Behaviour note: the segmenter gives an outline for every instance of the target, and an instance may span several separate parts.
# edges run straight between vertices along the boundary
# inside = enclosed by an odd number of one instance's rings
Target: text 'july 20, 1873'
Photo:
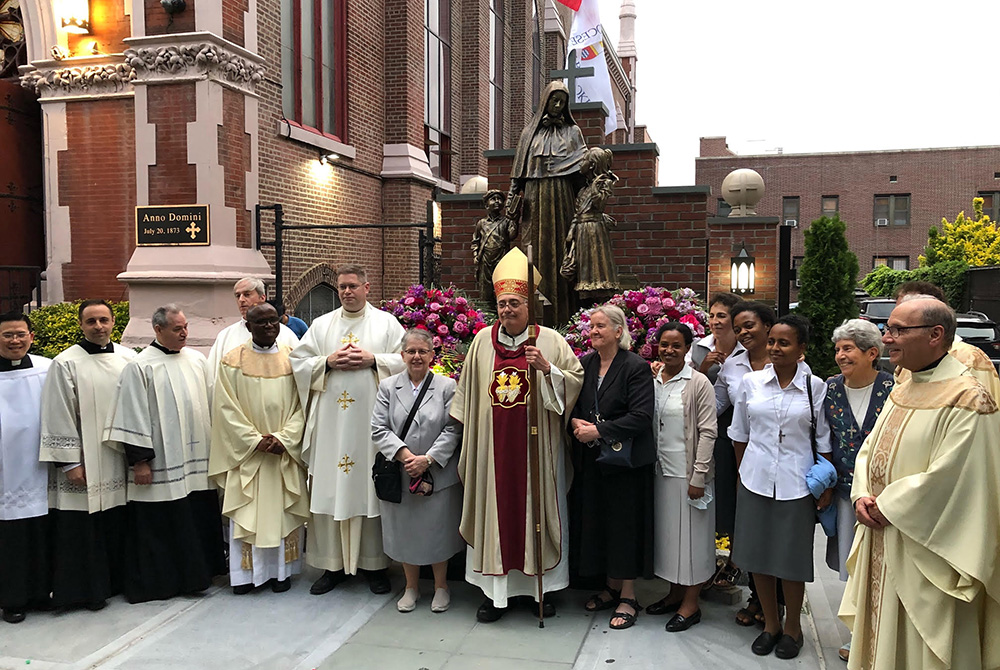
[[[209,205],[165,205],[163,206],[137,206],[135,216],[137,246],[206,246],[210,244]]]

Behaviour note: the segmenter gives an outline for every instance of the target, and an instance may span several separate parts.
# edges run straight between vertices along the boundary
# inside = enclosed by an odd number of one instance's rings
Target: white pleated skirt
[[[703,583],[713,576],[716,567],[715,544],[715,503],[713,499],[704,510],[693,508],[688,502],[688,482],[686,477],[670,477],[656,476],[654,486],[654,571],[657,576],[674,584],[689,586]],[[706,491],[714,486],[709,482]]]

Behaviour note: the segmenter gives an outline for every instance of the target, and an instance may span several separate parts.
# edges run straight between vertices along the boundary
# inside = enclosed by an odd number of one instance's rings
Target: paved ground
[[[595,670],[599,668],[795,668],[839,670],[844,664],[837,657],[837,651],[848,633],[834,618],[843,587],[834,572],[817,565],[817,581],[808,587],[809,613],[804,624],[806,643],[800,658],[790,661],[754,657],[748,647],[759,630],[733,625],[734,606],[703,602],[703,621],[685,633],[669,634],[662,629],[667,617],[640,616],[638,623],[628,631],[609,631],[607,611],[592,616],[581,609],[586,593],[568,591],[556,596],[559,610],[542,631],[527,610],[513,610],[496,624],[478,624],[473,614],[483,598],[466,584],[453,584],[452,609],[442,614],[430,613],[431,583],[422,583],[423,596],[415,612],[403,615],[394,610],[398,593],[374,597],[363,580],[346,583],[324,597],[309,596],[308,587],[318,573],[308,572],[295,579],[291,591],[275,595],[266,589],[238,598],[222,583],[201,596],[132,606],[117,597],[99,614],[85,611],[31,614],[25,622],[14,626],[0,622],[0,668],[14,670],[165,670],[169,668],[235,670],[368,670],[508,670]],[[640,584],[640,601],[646,605],[665,594],[663,583],[653,581]],[[402,589],[402,571],[393,570],[393,585]],[[817,539],[817,556],[824,545]]]

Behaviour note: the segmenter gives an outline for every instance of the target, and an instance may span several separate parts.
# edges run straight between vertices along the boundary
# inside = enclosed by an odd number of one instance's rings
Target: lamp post
[[[745,243],[742,243],[740,252],[736,256],[731,258],[731,292],[740,295],[746,295],[755,293],[755,258],[749,255],[745,247]]]

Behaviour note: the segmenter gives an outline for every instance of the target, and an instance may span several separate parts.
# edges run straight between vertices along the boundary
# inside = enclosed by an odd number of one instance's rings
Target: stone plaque
[[[209,205],[165,205],[163,206],[136,206],[136,246],[210,246]]]

